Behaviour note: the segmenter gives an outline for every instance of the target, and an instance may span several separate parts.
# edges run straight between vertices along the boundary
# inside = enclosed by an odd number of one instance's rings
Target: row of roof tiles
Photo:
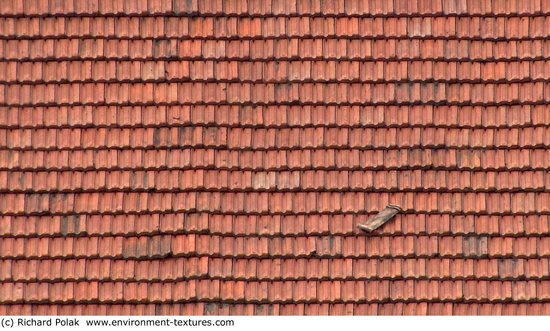
[[[406,211],[413,211],[418,213],[433,212],[453,213],[525,214],[550,212],[550,193],[519,192],[515,193],[465,193],[407,192],[385,193],[343,192],[195,192],[161,193],[114,192],[100,193],[60,193],[50,194],[42,193],[25,194],[5,193],[1,194],[0,209],[3,215],[45,213],[59,214],[78,213],[132,213],[150,211],[156,212],[183,211],[203,211],[229,213],[308,213],[330,213],[376,211],[382,209],[390,201],[399,205]]]
[[[93,214],[61,216],[43,215],[0,216],[0,237],[52,237],[85,235],[92,236],[130,236],[134,235],[145,236],[162,233],[167,234],[185,233],[202,234],[213,234],[225,236],[305,236],[336,235],[353,236],[357,234],[356,224],[365,223],[373,214],[342,213],[335,215],[279,215],[184,213],[149,213],[140,215],[130,214],[107,215]],[[549,215],[501,215],[497,216],[481,215],[416,214],[403,214],[377,231],[379,236],[398,235],[474,235],[512,237],[529,236],[532,243],[538,235],[549,235]],[[525,238],[518,241],[525,242]]]
[[[521,301],[542,301],[547,302],[550,298],[550,281],[486,281],[482,280],[452,281],[409,280],[381,281],[259,281],[190,280],[183,282],[157,282],[153,283],[141,282],[73,282],[41,283],[17,283],[5,282],[0,285],[0,303],[31,302],[53,303],[70,302],[178,302],[187,301],[266,302],[279,303],[286,302],[301,303],[338,302],[433,301],[439,300],[450,301],[499,302],[512,300]]]
[[[485,1],[481,2],[473,0],[447,0],[439,1],[435,0],[413,1],[404,0],[390,1],[368,0],[369,1],[353,0],[322,1],[318,0],[293,0],[275,1],[253,0],[220,0],[203,2],[198,0],[178,0],[169,2],[158,0],[143,0],[128,2],[121,0],[91,0],[83,3],[79,1],[71,0],[58,1],[48,0],[26,2],[22,0],[18,0],[9,3],[0,10],[0,15],[98,15],[137,15],[141,14],[172,15],[198,14],[203,15],[293,15],[298,14],[321,15],[325,16],[330,15],[431,15],[435,14],[454,15],[466,14],[471,15],[498,15],[537,14],[550,12],[550,4],[543,0],[533,0],[525,4],[517,0],[510,1],[502,0]]]
[[[166,258],[172,256],[262,257],[276,258],[317,257],[329,258],[342,257],[450,257],[454,258],[505,257],[550,257],[550,237],[515,237],[459,236],[430,236],[426,235],[369,237],[367,241],[364,237],[348,236],[245,237],[198,234],[184,234],[170,235],[161,235],[132,237],[114,236],[104,236],[37,238],[1,238],[2,258],[77,258],[90,257],[136,259]]]
[[[510,258],[492,259],[409,258],[370,259],[338,258],[327,259],[311,258],[295,258],[279,259],[196,257],[182,258],[179,257],[159,260],[91,259],[39,259],[16,260],[6,259],[0,260],[0,282],[55,282],[60,280],[69,281],[156,281],[170,282],[193,279],[225,279],[250,281],[261,280],[362,280],[392,279],[463,280],[475,279],[494,280],[531,280],[548,279],[549,258],[535,259]]]
[[[237,215],[198,213],[151,213],[147,214],[90,215],[48,216],[41,215],[0,216],[0,237],[50,237],[86,235],[93,236],[106,236],[113,235],[120,236],[186,233],[203,234],[207,233],[228,236],[301,236],[306,235],[315,236],[332,234],[349,236],[357,233],[356,225],[367,221],[373,214],[357,214],[345,213],[334,215],[267,215],[241,214]],[[499,216],[477,215],[421,214],[405,214],[396,218],[377,232],[380,236],[395,235],[483,235],[487,237],[500,236],[510,237],[548,235],[549,231],[549,215],[507,215]]]
[[[127,104],[131,103],[144,104],[208,103],[263,104],[283,103],[320,104],[361,104],[432,103],[471,104],[542,103],[550,96],[550,82],[504,83],[442,83],[438,82],[412,83],[296,83],[287,84],[267,83],[219,83],[187,82],[185,83],[90,83],[72,84],[68,83],[32,85],[28,84],[0,85],[0,104],[17,105],[37,105],[104,104]]]
[[[0,171],[0,191],[58,192],[107,191],[131,190],[133,192],[141,191],[224,190],[238,191],[265,190],[285,191],[290,190],[306,191],[329,190],[355,191],[360,190],[378,191],[397,190],[401,191],[416,190],[432,190],[458,192],[485,191],[545,191],[550,185],[550,171],[505,171],[501,172],[489,171],[427,170],[422,169],[416,170],[318,170],[265,172],[261,171],[197,170],[183,170],[123,171],[119,170],[107,171],[25,171]]]
[[[232,128],[213,126],[174,126],[172,127],[140,128],[100,128],[0,129],[0,149],[31,149],[35,151],[45,149],[91,149],[154,148],[223,147],[230,149],[252,149],[256,150],[275,149],[279,151],[287,149],[350,148],[364,149],[399,148],[435,148],[439,147],[452,148],[532,148],[550,145],[550,128],[542,127],[504,128],[499,129],[443,128],[426,127],[422,128],[341,128],[337,127],[279,128]]]
[[[482,81],[486,82],[505,81],[509,82],[541,80],[550,79],[550,61],[484,62],[396,61],[334,61],[288,61],[266,62],[218,61],[69,61],[43,62],[0,62],[0,83],[29,82],[39,83],[44,82],[85,82],[89,81],[102,82],[135,82],[154,81],[158,82],[191,80],[195,82],[206,81],[278,82],[284,83],[310,81],[323,82],[400,82],[432,81],[449,82],[457,81],[468,82]]]
[[[34,60],[43,59],[54,60],[77,59],[174,59],[178,58],[193,59],[250,59],[263,60],[312,59],[377,59],[381,60],[400,59],[483,61],[497,59],[548,59],[550,40],[538,39],[499,41],[430,39],[426,40],[410,38],[402,39],[394,39],[380,38],[376,39],[358,38],[353,39],[297,38],[246,40],[186,40],[168,39],[144,40],[79,38],[63,39],[9,40],[0,39],[0,56],[7,60]]]
[[[2,38],[10,38],[95,37],[152,38],[177,37],[178,39],[189,38],[235,38],[244,39],[248,38],[299,37],[311,36],[318,37],[406,37],[442,37],[496,39],[519,39],[547,37],[550,24],[550,16],[524,17],[427,17],[375,18],[339,17],[270,17],[264,18],[208,17],[66,17],[22,18],[0,18],[0,28],[3,32]]]
[[[415,126],[460,127],[505,127],[532,126],[546,126],[550,121],[550,113],[545,105],[462,106],[433,105],[387,106],[321,106],[273,105],[267,106],[253,105],[181,105],[159,106],[98,106],[0,107],[0,127],[16,128],[37,127],[122,127],[190,125],[199,126],[205,125],[254,127],[301,127],[305,126],[370,127]]]
[[[417,169],[421,168],[479,170],[547,170],[550,165],[550,149],[447,149],[443,148],[425,149],[384,149],[372,150],[350,149],[308,149],[256,151],[250,150],[223,150],[198,148],[190,149],[121,149],[112,149],[62,150],[55,151],[33,150],[0,150],[0,170],[35,170],[42,169],[55,170],[66,169],[79,170],[130,169],[137,170],[165,168],[174,169],[220,169],[258,170],[335,169],[343,170],[356,169]]]
[[[401,302],[389,303],[366,303],[352,304],[340,303],[308,304],[300,303],[296,304],[214,303],[196,302],[198,303],[154,304],[76,304],[71,305],[55,304],[16,304],[0,306],[0,314],[5,315],[104,315],[176,315],[180,316],[205,315],[335,315],[454,315],[548,315],[550,306],[546,303],[450,303],[425,302],[417,303],[405,303]]]
[[[550,315],[550,305],[546,303],[515,303],[511,302],[503,303],[496,302],[484,303],[421,302],[357,303],[333,303],[309,304],[301,303],[293,304],[231,303],[219,303],[195,302],[194,303],[156,304],[51,304],[20,304],[0,305],[0,314],[5,315],[127,315],[176,315],[180,316],[203,315],[332,315],[453,315]]]

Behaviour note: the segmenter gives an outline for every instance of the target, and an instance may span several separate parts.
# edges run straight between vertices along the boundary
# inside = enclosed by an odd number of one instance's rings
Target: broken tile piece
[[[371,232],[375,230],[393,218],[397,214],[403,210],[398,206],[391,204],[387,206],[375,216],[367,221],[365,224],[358,224],[357,227],[362,230],[366,232]]]

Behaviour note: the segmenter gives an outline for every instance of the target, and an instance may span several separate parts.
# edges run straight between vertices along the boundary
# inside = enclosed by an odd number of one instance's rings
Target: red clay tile
[[[24,284],[20,283],[2,283],[4,284],[0,285],[2,289],[2,293],[5,293],[5,302],[15,302],[23,300],[24,296],[24,291],[23,293],[24,288]]]
[[[25,294],[25,301],[32,302],[37,302],[44,301],[48,300],[48,296],[49,284],[47,283],[30,283],[26,285],[24,290]]]
[[[488,242],[488,250],[490,256],[511,256],[513,253],[513,247],[514,239],[509,237],[507,238],[490,238]]]
[[[453,261],[450,265],[450,269],[451,277],[456,278],[470,278],[474,276],[474,265],[473,260],[469,259],[470,260],[459,260]]]
[[[448,237],[441,237],[439,241],[439,251],[442,256],[455,256],[463,253],[463,246],[462,244],[463,238],[459,237],[450,237],[446,236]]]
[[[474,270],[476,277],[485,278],[494,278],[498,273],[498,260],[494,259],[490,259],[492,260],[475,260],[474,263]]]

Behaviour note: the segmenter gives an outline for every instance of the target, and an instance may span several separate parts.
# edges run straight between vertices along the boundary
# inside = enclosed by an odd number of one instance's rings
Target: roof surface
[[[4,1],[0,11],[0,314],[295,314],[550,314],[549,234],[550,194],[550,106],[550,1],[404,0],[300,0],[132,1],[94,0]],[[405,211],[373,233],[365,234],[355,228],[390,203],[401,206]]]

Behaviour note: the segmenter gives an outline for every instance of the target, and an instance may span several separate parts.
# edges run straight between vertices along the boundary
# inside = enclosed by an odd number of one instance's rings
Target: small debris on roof
[[[378,228],[388,221],[392,219],[396,214],[402,211],[401,207],[391,204],[387,206],[374,217],[370,219],[364,224],[358,224],[357,227],[362,230],[366,232],[371,232]]]

